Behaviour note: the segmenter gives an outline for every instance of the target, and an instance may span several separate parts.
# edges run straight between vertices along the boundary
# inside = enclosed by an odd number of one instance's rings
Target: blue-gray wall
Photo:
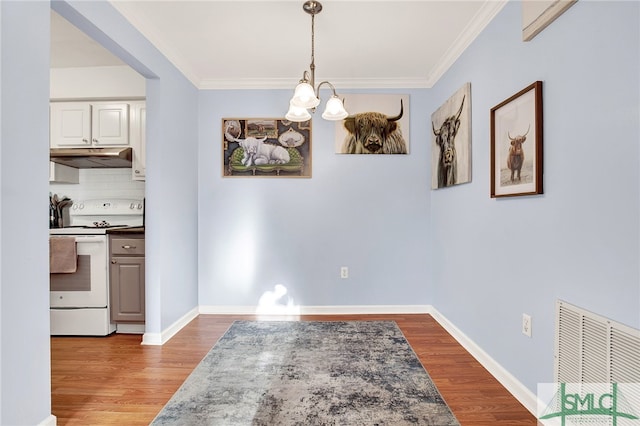
[[[553,381],[554,308],[558,298],[635,327],[640,326],[639,247],[639,56],[639,4],[635,2],[580,2],[530,42],[522,42],[520,2],[509,2],[433,89],[396,91],[411,95],[411,154],[407,156],[342,156],[334,153],[334,124],[316,118],[313,123],[313,179],[221,178],[221,119],[225,117],[281,117],[291,91],[204,91],[200,92],[199,234],[199,305],[204,306],[255,306],[261,294],[279,283],[285,285],[297,304],[306,306],[377,305],[432,305],[535,395],[537,383]],[[544,196],[490,199],[490,109],[536,80],[544,81]],[[430,191],[430,115],[466,81],[472,85],[473,182],[437,191]],[[521,334],[522,312],[533,317],[533,338]],[[342,281],[337,274],[340,266],[350,266],[351,278]]]
[[[530,43],[521,43],[519,2],[510,2],[432,90],[398,90],[411,96],[411,154],[407,156],[344,156],[333,154],[333,123],[313,120],[313,179],[230,179],[221,177],[221,118],[226,117],[281,117],[291,91],[198,91],[106,2],[56,2],[57,10],[122,57],[147,78],[148,113],[147,223],[148,235],[148,331],[160,333],[196,306],[254,306],[261,294],[278,283],[286,285],[297,303],[308,306],[379,305],[432,305],[534,393],[537,382],[552,381],[554,303],[557,297],[635,327],[640,326],[639,252],[639,192],[640,8],[637,2],[579,2]],[[0,260],[0,424],[34,424],[46,419],[50,410],[49,393],[47,231],[44,224],[47,187],[49,2],[0,2],[2,61],[1,157]],[[497,200],[489,199],[489,109],[535,80],[544,80],[545,132],[545,195]],[[473,182],[453,188],[430,191],[430,114],[467,80],[472,84]],[[533,339],[520,335],[521,312],[533,315]],[[350,266],[349,280],[338,279],[338,268]],[[16,160],[31,157],[30,166]],[[19,215],[14,206],[26,207]]]
[[[278,178],[222,177],[222,118],[283,117],[293,90],[225,91],[202,91],[200,95],[199,216],[199,302],[201,306],[255,306],[263,293],[273,289],[276,284],[285,285],[296,304],[307,306],[380,305],[426,305],[429,300],[430,268],[429,237],[429,143],[426,138],[429,122],[425,120],[425,90],[407,90],[396,93],[409,93],[411,106],[410,155],[382,156],[339,155],[334,152],[335,124],[316,117],[312,125],[313,178]],[[349,266],[349,279],[340,279],[340,266]]]
[[[27,2],[1,1],[2,86],[0,179],[2,184],[0,219],[1,246],[0,305],[0,425],[51,424],[48,286],[48,230],[45,226],[48,173],[50,7],[55,10],[119,56],[148,79],[147,88],[147,203],[147,332],[160,334],[188,312],[197,307],[197,204],[198,90],[106,1],[35,1]]]
[[[46,200],[48,193],[48,138],[49,44],[41,40],[48,40],[50,24],[49,4],[40,2],[15,2],[1,1],[0,6],[1,75],[0,146],[0,180],[1,186],[0,231],[0,425],[37,424],[50,415],[50,393],[48,265],[48,229],[45,225]]]
[[[448,319],[534,393],[538,382],[553,382],[554,311],[557,298],[637,328],[640,324],[639,247],[639,198],[640,4],[636,2],[607,2],[579,1],[530,42],[521,42],[521,11],[519,2],[509,3],[430,92],[428,110],[433,110],[464,82],[472,83],[473,183],[432,193],[432,261],[435,293],[430,301]],[[490,109],[536,80],[543,80],[544,126],[544,196],[490,199]],[[521,313],[532,314],[532,339],[521,334]]]

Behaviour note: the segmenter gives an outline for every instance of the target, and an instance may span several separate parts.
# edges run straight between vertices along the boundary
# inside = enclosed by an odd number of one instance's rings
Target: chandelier
[[[321,81],[314,90],[315,83],[314,40],[315,36],[314,29],[314,18],[322,9],[321,2],[310,0],[303,3],[303,10],[307,13],[311,15],[311,59],[310,70],[305,70],[301,79],[295,89],[294,94],[290,102],[289,109],[285,117],[290,121],[301,122],[311,119],[311,115],[309,111],[314,112],[320,101],[319,92],[322,85],[328,85],[332,91],[332,96],[327,102],[322,117],[327,120],[336,121],[346,118],[348,114],[343,105],[343,103],[338,97],[334,86],[328,81]]]

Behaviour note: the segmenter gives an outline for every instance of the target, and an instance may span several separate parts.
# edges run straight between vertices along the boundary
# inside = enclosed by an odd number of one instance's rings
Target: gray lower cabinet
[[[144,245],[144,234],[126,235],[110,235],[110,298],[111,302],[110,311],[111,323],[144,323],[145,319],[145,268]]]

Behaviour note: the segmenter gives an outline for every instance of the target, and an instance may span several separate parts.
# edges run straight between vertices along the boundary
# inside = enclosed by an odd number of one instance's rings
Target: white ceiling
[[[52,10],[51,13],[51,48],[50,67],[55,68],[105,66],[123,65],[123,62],[109,52],[79,29],[71,24],[66,20]]]
[[[112,4],[179,69],[199,88],[289,88],[294,86],[308,68],[311,60],[311,16],[302,10],[303,1],[218,1],[152,0],[140,1],[112,0]],[[329,79],[336,87],[363,88],[410,88],[431,87],[504,5],[503,0],[473,1],[452,0],[444,1],[373,1],[323,0],[323,11],[315,16],[315,48],[316,82]],[[52,67],[114,65],[123,64],[58,15],[52,12]]]

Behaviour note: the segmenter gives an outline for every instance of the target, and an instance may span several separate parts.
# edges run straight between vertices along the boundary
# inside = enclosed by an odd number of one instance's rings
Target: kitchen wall
[[[79,184],[58,184],[50,183],[49,188],[52,193],[61,196],[67,196],[75,201],[91,199],[114,198],[141,199],[145,197],[145,182],[132,180],[132,173],[130,168],[119,168],[115,169],[79,169]]]
[[[145,98],[145,81],[144,77],[128,66],[103,66],[99,67],[65,68],[51,68],[50,73],[50,98],[54,100],[61,99],[130,98]]]

